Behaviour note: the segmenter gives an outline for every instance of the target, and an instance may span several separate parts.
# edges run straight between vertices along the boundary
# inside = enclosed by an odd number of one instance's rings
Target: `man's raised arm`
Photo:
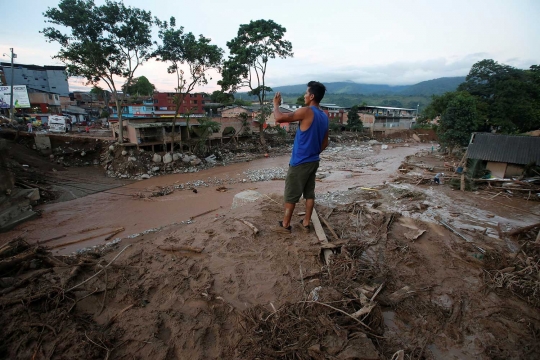
[[[292,113],[288,113],[284,114],[280,111],[279,107],[281,103],[281,95],[278,91],[274,97],[273,104],[274,102],[274,107],[273,111],[276,124],[277,123],[287,123],[300,121],[304,119],[309,112],[309,108],[305,107],[298,109]]]

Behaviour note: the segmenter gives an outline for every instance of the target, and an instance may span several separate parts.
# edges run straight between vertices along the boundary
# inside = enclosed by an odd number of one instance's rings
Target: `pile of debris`
[[[519,252],[511,256],[506,256],[502,253],[498,252],[493,252],[490,257],[496,261],[486,262],[484,268],[484,281],[487,287],[494,291],[503,292],[507,291],[525,300],[533,306],[540,307],[540,223],[536,223],[522,228],[515,229],[502,235],[513,239],[520,244]]]

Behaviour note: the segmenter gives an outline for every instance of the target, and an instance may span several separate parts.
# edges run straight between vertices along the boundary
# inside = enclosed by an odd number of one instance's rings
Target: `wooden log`
[[[200,248],[188,246],[177,246],[169,245],[165,246],[160,244],[157,248],[164,251],[180,251],[189,252],[202,253],[203,249],[205,248]]]
[[[508,236],[513,236],[533,229],[537,227],[540,227],[540,222],[527,226],[515,229],[509,232],[508,231]]]
[[[259,233],[259,230],[251,223],[245,220],[241,219],[234,219],[243,223],[252,229],[252,230],[255,236],[256,235]]]
[[[0,261],[0,273],[1,273],[14,267],[22,262],[29,260],[36,257],[36,252],[35,254],[34,249],[31,249],[21,254],[19,254],[13,257]]]
[[[72,241],[51,246],[50,245],[50,249],[55,249],[57,248],[75,244],[79,243],[96,238],[103,236],[117,233],[124,230],[124,228],[117,228],[117,229],[104,233],[87,237],[85,238]]]
[[[339,239],[338,235],[337,235],[332,227],[324,217],[320,217],[320,219],[325,225],[329,230],[336,241],[339,241]]]
[[[8,293],[13,291],[18,288],[24,286],[33,280],[40,277],[41,276],[52,271],[52,269],[48,268],[50,269],[46,269],[38,270],[32,273],[11,286],[7,288],[0,291],[0,295],[2,296]]]

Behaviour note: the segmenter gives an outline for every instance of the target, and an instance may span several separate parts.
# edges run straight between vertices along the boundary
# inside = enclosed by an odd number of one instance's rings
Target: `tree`
[[[476,107],[476,99],[464,90],[463,92],[447,93],[447,97],[450,98],[449,94],[453,94],[440,118],[439,125],[437,132],[442,146],[449,147],[451,152],[455,146],[466,146],[469,142],[471,134],[479,130],[481,124]]]
[[[61,0],[57,8],[50,8],[43,14],[48,22],[58,27],[52,26],[45,28],[42,32],[49,42],[58,42],[62,48],[54,58],[58,59],[66,65],[68,75],[83,77],[90,84],[96,84],[101,81],[105,82],[113,95],[116,103],[119,126],[119,143],[123,142],[123,129],[122,110],[121,106],[125,98],[125,92],[119,93],[118,78],[124,79],[124,87],[131,85],[136,70],[151,57],[151,28],[153,21],[150,12],[135,8],[125,6],[123,2],[116,2],[112,0],[106,0],[104,5],[96,6],[92,0]]]
[[[171,63],[167,69],[168,73],[176,75],[177,85],[175,88],[176,93],[174,99],[176,107],[173,119],[171,152],[173,152],[176,121],[178,117],[181,105],[186,97],[193,91],[196,86],[204,85],[208,84],[207,71],[211,69],[216,69],[220,70],[223,54],[223,50],[216,45],[210,45],[210,39],[200,35],[197,39],[191,32],[184,34],[182,26],[176,28],[176,21],[174,17],[171,17],[169,22],[156,20],[159,26],[159,37],[161,41],[155,53],[158,61]],[[186,65],[187,69],[187,74],[181,69],[181,65]],[[188,117],[188,139],[189,137],[189,115]],[[192,110],[188,108],[188,113]]]
[[[141,76],[134,79],[131,85],[127,86],[124,90],[127,94],[131,95],[140,96],[152,96],[155,90],[155,86],[144,76]]]
[[[540,87],[535,64],[528,70],[522,70],[490,60],[483,60],[473,65],[465,81],[459,86],[457,90],[466,91],[477,98],[477,107],[479,116],[486,125],[486,130],[490,128],[502,132],[509,133],[524,132],[540,128]]]
[[[358,106],[356,105],[349,110],[348,114],[346,129],[350,131],[360,132],[363,131],[363,124],[358,113]]]
[[[222,78],[218,83],[222,87],[222,91],[236,92],[239,88],[246,87],[250,88],[249,95],[257,96],[262,109],[266,101],[266,95],[273,90],[266,85],[266,78],[268,61],[277,57],[284,59],[293,55],[291,42],[284,40],[286,29],[272,20],[256,20],[249,23],[240,25],[237,36],[227,43],[230,53],[229,58],[224,63]],[[259,124],[260,138],[261,143],[265,144],[263,128],[266,118],[263,117],[265,113],[261,111],[261,115],[257,119]]]
[[[305,103],[304,95],[300,95],[297,99],[296,101],[296,105],[299,105],[303,107],[306,106]]]
[[[223,105],[228,105],[232,104],[235,100],[234,95],[229,93],[224,92],[219,90],[215,90],[210,96],[211,101],[215,103],[220,103]]]

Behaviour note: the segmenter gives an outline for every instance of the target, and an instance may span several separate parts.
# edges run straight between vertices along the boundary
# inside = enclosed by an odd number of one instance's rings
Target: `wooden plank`
[[[336,241],[339,241],[339,237],[338,236],[335,232],[334,230],[324,217],[321,217],[320,220],[322,220],[322,221],[329,230],[333,236]]]
[[[319,217],[315,209],[313,209],[313,212],[311,218],[318,240],[323,244],[328,242],[326,235],[324,231],[320,222]]]

